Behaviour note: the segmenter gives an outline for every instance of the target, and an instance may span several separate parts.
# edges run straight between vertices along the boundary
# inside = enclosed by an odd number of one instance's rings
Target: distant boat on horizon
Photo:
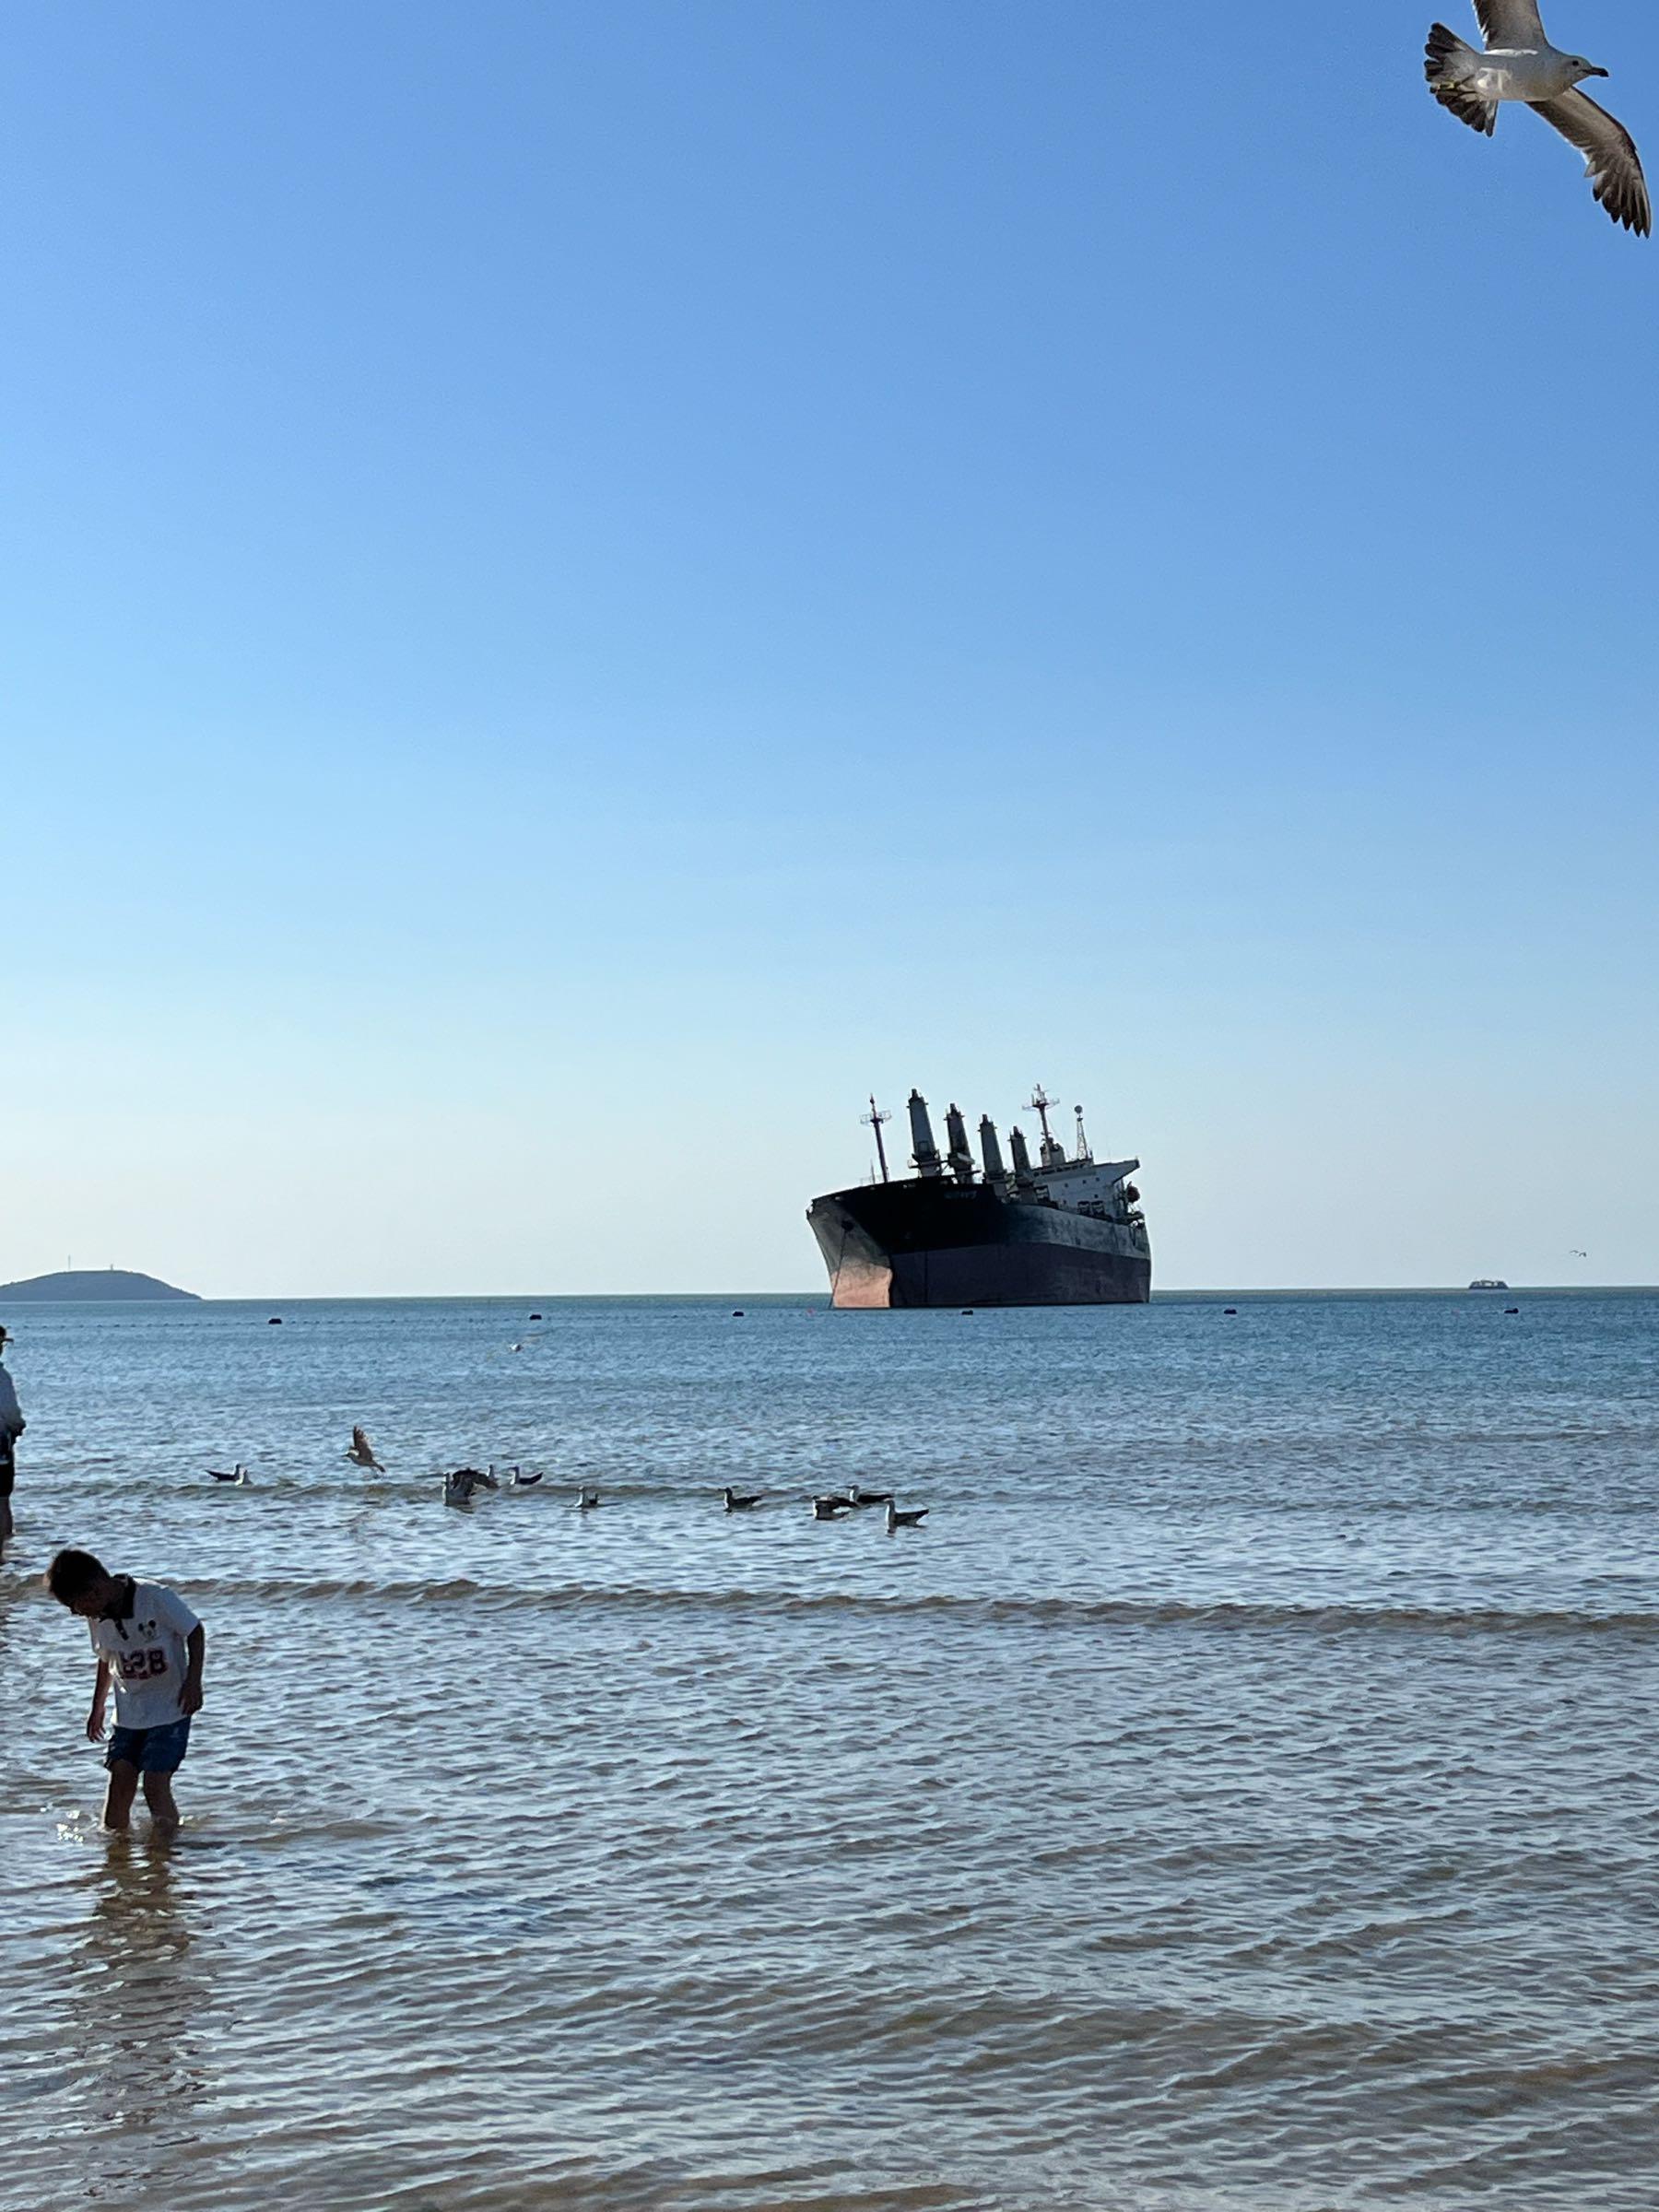
[[[1507,1282],[1500,1278],[1476,1278],[1470,1282],[1468,1287],[1471,1291],[1507,1291],[1510,1287]]]

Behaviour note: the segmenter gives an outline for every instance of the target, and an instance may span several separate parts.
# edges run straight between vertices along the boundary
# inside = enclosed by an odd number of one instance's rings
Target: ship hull
[[[815,1199],[807,1216],[829,1272],[834,1305],[847,1309],[1147,1303],[1150,1295],[1150,1252],[1143,1224],[1107,1221],[1034,1199],[1005,1198],[981,1183],[966,1187],[935,1179],[861,1186]]]

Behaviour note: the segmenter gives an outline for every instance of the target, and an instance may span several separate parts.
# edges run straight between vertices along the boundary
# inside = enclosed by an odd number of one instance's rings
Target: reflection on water
[[[80,2124],[92,2133],[81,2154],[118,2171],[135,2195],[142,2177],[152,2175],[159,2191],[170,2147],[191,2138],[194,2112],[205,2092],[204,2029],[211,1991],[199,1965],[179,1868],[181,1847],[137,1834],[128,1838],[103,1838],[76,1885],[83,1914],[67,1947],[63,1986],[65,2040],[76,2067]]]

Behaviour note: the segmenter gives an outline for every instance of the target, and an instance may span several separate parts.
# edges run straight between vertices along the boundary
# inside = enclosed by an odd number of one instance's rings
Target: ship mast
[[[870,1113],[861,1118],[861,1125],[872,1127],[874,1133],[882,1182],[888,1182],[889,1177],[882,1131],[882,1125],[892,1119],[891,1112],[879,1110],[873,1094],[869,1098]]]
[[[1035,1087],[1030,1104],[1039,1114],[1042,1133],[1040,1152],[1042,1167],[1047,1171],[1065,1165],[1064,1148],[1053,1136],[1049,1127],[1048,1112],[1053,1103],[1041,1084]]]

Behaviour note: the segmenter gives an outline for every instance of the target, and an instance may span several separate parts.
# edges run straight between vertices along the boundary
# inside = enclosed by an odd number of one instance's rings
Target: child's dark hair
[[[47,1571],[45,1578],[47,1590],[61,1604],[70,1606],[97,1583],[107,1578],[107,1571],[95,1556],[84,1550],[66,1548],[56,1553]]]

